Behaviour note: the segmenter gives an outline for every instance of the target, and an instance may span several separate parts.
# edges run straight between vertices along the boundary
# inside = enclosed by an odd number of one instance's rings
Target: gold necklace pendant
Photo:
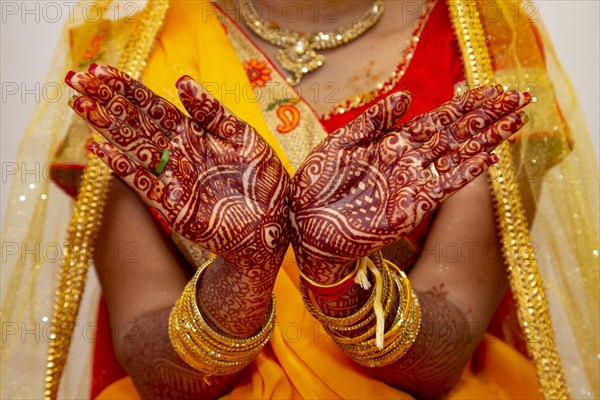
[[[301,39],[294,45],[277,50],[276,57],[283,69],[289,71],[292,75],[287,78],[287,82],[295,86],[299,84],[304,75],[317,69],[323,65],[325,61],[325,56],[316,53],[315,49],[312,49],[310,43],[306,44],[304,40]]]
[[[285,29],[278,28],[274,22],[268,22],[261,19],[257,9],[251,0],[240,0],[241,14],[245,24],[259,37],[273,45],[281,48],[276,51],[276,57],[282,68],[291,73],[286,81],[295,86],[299,84],[303,76],[321,67],[325,61],[325,56],[317,53],[317,51],[337,48],[358,38],[378,22],[384,12],[383,0],[375,0],[365,14],[357,21],[327,33],[319,32],[306,34]]]

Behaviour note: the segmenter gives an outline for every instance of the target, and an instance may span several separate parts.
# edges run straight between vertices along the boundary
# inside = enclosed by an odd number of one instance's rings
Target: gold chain
[[[275,22],[262,20],[257,9],[251,0],[240,0],[241,14],[244,23],[258,36],[271,44],[281,48],[276,53],[276,58],[283,68],[293,74],[287,79],[290,84],[295,85],[299,84],[304,75],[321,67],[325,61],[325,57],[316,51],[333,49],[346,44],[358,38],[378,22],[384,12],[383,0],[375,0],[365,14],[357,21],[346,26],[341,27],[327,33],[320,32],[312,33],[297,32],[286,29],[279,28]]]

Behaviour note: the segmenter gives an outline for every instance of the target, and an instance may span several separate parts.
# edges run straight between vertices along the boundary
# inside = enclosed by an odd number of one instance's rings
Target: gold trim
[[[68,229],[67,240],[68,245],[65,251],[61,266],[59,285],[56,294],[55,311],[52,319],[49,348],[47,358],[44,399],[56,399],[62,374],[67,357],[74,326],[85,286],[88,268],[93,254],[94,245],[100,225],[111,177],[110,169],[94,156],[90,156],[88,164],[84,172],[81,185],[73,215]],[[125,46],[117,66],[135,78],[139,78],[145,66],[156,37],[164,21],[168,6],[168,0],[156,0],[148,3],[140,18],[140,24]],[[96,133],[95,140],[100,139]]]
[[[508,143],[505,142],[496,152],[499,158],[498,164],[489,170],[489,178],[495,203],[497,223],[501,238],[503,251],[508,270],[510,284],[518,307],[517,313],[520,325],[527,339],[527,348],[536,368],[539,385],[546,399],[568,398],[568,392],[556,347],[546,299],[530,239],[529,230],[524,211]],[[494,81],[494,75],[482,25],[476,5],[474,1],[450,0],[449,5],[450,15],[461,51],[465,70],[465,75],[469,89]]]

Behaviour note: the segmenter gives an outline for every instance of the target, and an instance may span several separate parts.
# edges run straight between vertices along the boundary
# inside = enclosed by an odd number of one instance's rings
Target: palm
[[[260,232],[265,247],[274,249],[281,245],[283,232],[275,220],[284,203],[287,192],[287,176],[271,149],[253,128],[228,113],[208,124],[207,129],[221,129],[225,139],[205,134],[197,121],[190,121],[185,130],[171,141],[169,162],[161,177],[164,187],[162,198],[158,199],[168,223],[180,234],[218,254],[228,254],[250,246],[256,233]],[[197,86],[192,80],[180,84],[188,87],[181,93],[183,104],[194,102]],[[213,107],[222,112],[221,106],[214,99],[209,99],[200,107]],[[208,111],[186,106],[193,115],[201,116]]]
[[[95,97],[80,96],[72,107],[105,136],[111,143],[93,144],[91,149],[135,190],[149,206],[154,207],[177,233],[238,265],[256,266],[265,264],[267,259],[283,257],[287,241],[287,198],[289,178],[270,147],[252,127],[235,117],[213,97],[203,92],[199,84],[188,77],[178,81],[180,99],[192,118],[181,113],[174,105],[155,95],[142,85],[117,70],[103,66],[94,72],[102,81],[95,80],[86,73],[89,83],[79,85],[78,90]],[[155,171],[165,150],[169,152],[168,163],[157,177],[149,171]],[[112,87],[121,93],[98,96],[103,90],[93,90],[94,85],[109,91]]]
[[[402,125],[394,126],[410,104],[410,96],[405,93],[396,94],[377,104],[360,117],[327,138],[311,153],[292,181],[291,210],[293,231],[292,242],[304,273],[318,282],[329,283],[337,281],[342,277],[347,264],[386,246],[411,231],[448,196],[485,171],[494,159],[488,152],[522,125],[519,115],[510,113],[527,102],[526,97],[512,91],[499,97],[496,88],[486,87],[445,104],[439,108]],[[429,168],[432,162],[441,176],[434,176]]]

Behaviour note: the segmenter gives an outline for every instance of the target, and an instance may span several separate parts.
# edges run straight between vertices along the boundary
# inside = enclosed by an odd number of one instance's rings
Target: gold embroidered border
[[[539,384],[546,399],[568,398],[568,392],[556,347],[545,294],[530,241],[529,231],[524,211],[508,143],[505,142],[496,152],[499,158],[497,165],[490,169],[489,176],[495,203],[497,223],[500,232],[505,260],[508,266],[509,279],[518,307],[517,314],[522,328],[528,340],[527,347],[535,365]],[[450,14],[462,54],[467,82],[470,88],[492,82],[494,77],[483,29],[475,1],[449,0]]]
[[[100,159],[92,155],[84,172],[80,189],[67,235],[67,246],[61,266],[60,275],[51,327],[49,348],[47,358],[44,399],[56,399],[61,378],[68,354],[69,346],[83,293],[89,265],[92,257],[95,240],[99,229],[110,182],[110,169],[103,164]],[[152,48],[155,38],[163,23],[168,7],[168,0],[150,1],[140,16],[140,24],[129,39],[124,48],[118,67],[135,78],[139,78]],[[94,139],[99,141],[100,135],[96,134]]]

